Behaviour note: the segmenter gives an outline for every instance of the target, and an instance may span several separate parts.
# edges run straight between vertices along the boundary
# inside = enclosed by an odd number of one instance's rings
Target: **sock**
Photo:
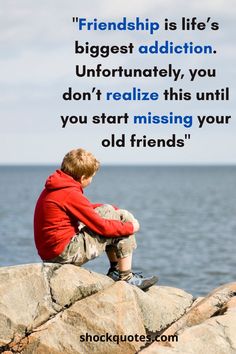
[[[118,263],[119,262],[110,262],[110,268],[111,268],[114,269],[112,268],[117,269]]]
[[[132,273],[130,268],[129,270],[123,271],[119,271],[119,279],[122,280],[128,280],[132,277]]]
[[[118,262],[114,262],[110,261],[110,270],[114,271],[112,270],[118,270]]]

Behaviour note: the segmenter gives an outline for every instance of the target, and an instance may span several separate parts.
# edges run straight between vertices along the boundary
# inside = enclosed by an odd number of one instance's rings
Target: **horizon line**
[[[147,166],[172,167],[232,167],[236,166],[236,163],[102,163],[101,166],[104,167],[122,167],[120,166],[129,167],[137,167]],[[59,168],[60,164],[54,163],[0,163],[0,167],[51,167],[51,166]]]

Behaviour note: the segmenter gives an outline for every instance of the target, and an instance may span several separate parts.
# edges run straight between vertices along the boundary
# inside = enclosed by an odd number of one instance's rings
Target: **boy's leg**
[[[118,259],[117,259],[115,251],[112,249],[109,250],[109,249],[107,246],[106,251],[107,255],[110,262],[113,263],[117,263],[118,261]]]
[[[80,232],[74,236],[61,254],[53,259],[47,260],[45,262],[59,263],[64,264],[73,264],[78,266],[82,265],[88,261],[98,256],[105,251],[105,244],[102,243],[102,240],[97,240],[97,238],[93,237],[86,233]]]
[[[157,282],[157,278],[155,277],[144,278],[131,272],[132,262],[132,252],[136,247],[136,243],[134,235],[123,237],[119,237],[107,238],[96,234],[90,230],[85,226],[80,232],[79,234],[75,235],[62,253],[57,257],[48,262],[69,263],[77,265],[81,265],[98,256],[104,251],[106,251],[110,260],[111,264],[117,260],[119,271],[117,279],[113,280],[124,280],[133,285],[140,287],[141,289],[145,289]],[[95,209],[104,218],[126,221],[131,221],[135,218],[128,211],[122,210],[115,210],[111,205],[105,205]]]
[[[110,267],[109,271],[120,269],[118,270],[122,271],[126,271],[131,270],[132,264],[132,254],[133,250],[137,247],[135,237],[134,235],[118,238],[110,238],[108,244],[106,248],[106,252],[108,257],[110,261]],[[111,205],[106,204],[96,208],[96,212],[103,218],[119,220],[124,222],[131,221],[135,220],[134,216],[126,210],[120,209],[115,210]]]
[[[131,272],[132,266],[132,253],[128,256],[123,258],[119,258],[118,261],[118,267],[120,272],[128,271],[129,269]]]
[[[71,263],[79,266],[97,257],[105,251],[107,252],[108,257],[110,261],[110,266],[113,270],[117,269],[118,261],[117,257],[117,253],[122,255],[118,258],[123,257],[127,257],[131,253],[136,246],[135,238],[132,234],[132,236],[117,238],[109,238],[101,236],[95,233],[85,226],[84,226],[77,235],[75,235],[62,253],[57,257],[48,261],[49,262],[53,262],[65,264]],[[121,211],[117,211],[110,205],[104,205],[95,209],[100,215],[102,217],[109,219],[126,221],[125,216],[121,216]],[[127,218],[129,214],[130,220],[134,217],[129,213],[123,210],[123,214],[127,214],[126,217]]]
[[[119,272],[119,278],[111,276],[115,280],[123,280],[132,285],[134,285],[144,290],[155,284],[158,280],[157,276],[145,277],[145,278],[140,274],[132,273],[132,252],[136,247],[136,243],[134,235],[129,235],[131,236],[120,238],[111,238],[111,244],[106,247],[107,255],[110,260],[111,264],[115,261],[114,252],[117,259]],[[112,214],[114,219],[114,207],[107,205],[95,209],[97,210],[102,217],[109,218]],[[115,211],[116,215],[119,215],[119,219],[124,222],[129,221],[135,220],[132,214],[126,210],[119,209]],[[115,248],[110,248],[115,246]]]
[[[106,253],[108,258],[110,262],[110,267],[107,274],[112,273],[114,273],[114,277],[117,278],[118,278],[119,275],[118,270],[119,270],[118,265],[118,260],[115,251],[112,249],[109,250],[108,246],[106,249]]]
[[[122,271],[124,270],[131,269],[132,265],[132,254],[129,255],[131,256],[126,256],[128,257],[118,259],[116,255],[115,251],[107,249],[106,248],[106,252],[111,265],[114,270],[116,270],[118,269]]]

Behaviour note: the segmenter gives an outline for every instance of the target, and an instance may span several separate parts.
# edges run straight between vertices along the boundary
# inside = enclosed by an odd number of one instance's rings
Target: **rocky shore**
[[[163,286],[154,286],[145,292],[124,282],[115,282],[106,276],[71,265],[46,264],[32,264],[0,268],[0,353],[45,354],[82,354],[86,353],[109,354],[128,354],[141,352],[143,354],[169,354],[174,353],[189,354],[193,353],[200,354],[231,354],[236,353],[236,283],[227,284],[212,291],[206,298],[194,299],[192,295],[180,289]]]

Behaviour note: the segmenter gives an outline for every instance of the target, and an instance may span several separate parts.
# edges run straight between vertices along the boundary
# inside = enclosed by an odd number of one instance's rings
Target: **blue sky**
[[[179,1],[169,0],[129,1],[89,0],[82,2],[75,0],[33,0],[1,0],[0,42],[1,46],[0,62],[1,74],[0,78],[1,94],[0,98],[1,124],[0,139],[1,143],[0,156],[0,164],[16,164],[58,163],[67,151],[76,147],[83,147],[91,151],[104,163],[135,164],[139,163],[166,164],[236,164],[236,146],[235,99],[235,8],[233,0]],[[92,58],[87,55],[74,55],[74,43],[76,39],[83,45],[86,41],[94,45],[122,45],[133,43],[136,49],[140,44],[151,45],[156,39],[160,42],[171,41],[175,43],[192,42],[200,44],[212,44],[217,50],[217,54],[212,56],[192,55],[141,55],[136,52],[132,55],[112,55],[107,58]],[[185,76],[182,81],[174,82],[172,78],[151,78],[141,79],[119,78],[114,79],[92,78],[78,78],[75,74],[75,66],[85,64],[89,67],[95,67],[99,63],[108,68],[115,68],[121,65],[125,68],[151,68],[155,66],[165,69],[171,63],[175,69],[180,68]],[[132,21],[136,16],[161,23],[160,30],[152,36],[146,33],[134,32],[79,32],[72,20],[72,16],[109,21],[119,21],[125,16]],[[103,91],[126,92],[135,87],[152,92],[158,92],[162,98],[157,102],[97,101],[84,102],[80,101],[70,102],[63,101],[62,94],[71,86],[76,91],[89,91],[94,87]],[[230,86],[230,101],[199,102],[195,99],[188,101],[165,101],[161,92],[170,87],[190,92],[194,95],[198,91],[212,91]],[[150,112],[156,115],[164,115],[173,112],[180,115],[192,115],[194,124],[190,129],[182,126],[158,125],[134,125],[131,118],[136,114],[146,114]],[[141,138],[144,134],[149,138],[168,138],[174,134],[181,138],[187,133],[191,135],[184,148],[131,148],[128,141],[132,133]],[[196,17],[203,22],[209,17],[220,24],[219,32],[210,30],[185,32],[179,30],[171,32],[164,31],[162,26],[165,18],[178,23],[182,17]],[[91,116],[103,113],[121,115],[127,112],[130,118],[128,124],[112,125],[95,125],[91,123]],[[230,124],[224,125],[204,125],[200,130],[197,123],[197,115],[231,115]],[[103,148],[100,142],[114,133],[119,138],[122,134],[126,134],[126,148]],[[62,129],[60,115],[87,115],[90,122],[86,125],[73,124]],[[216,78],[198,78],[191,83],[187,71],[191,69],[216,68]]]

